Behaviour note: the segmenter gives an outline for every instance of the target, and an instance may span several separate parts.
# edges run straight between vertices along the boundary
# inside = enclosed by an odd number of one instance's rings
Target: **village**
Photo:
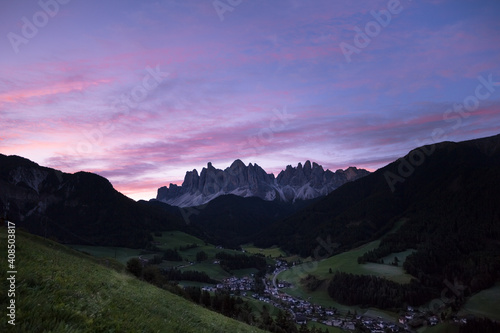
[[[289,313],[298,325],[305,324],[311,321],[321,323],[327,326],[336,327],[348,331],[354,331],[358,329],[364,332],[377,333],[409,332],[413,333],[423,326],[436,326],[441,320],[437,315],[408,306],[404,310],[400,311],[398,319],[391,320],[374,315],[360,315],[355,311],[345,314],[332,307],[326,308],[303,299],[288,294],[282,290],[293,286],[285,280],[277,281],[276,277],[281,272],[289,268],[288,262],[277,260],[274,267],[274,271],[265,278],[257,278],[253,273],[248,276],[227,278],[215,286],[207,286],[202,289],[213,292],[218,291],[227,291],[234,295],[246,297],[251,297],[256,300],[273,306]],[[451,320],[462,325],[467,322],[467,318],[454,316]],[[264,288],[256,288],[258,283],[263,284]]]
[[[413,332],[412,328],[408,325],[408,321],[402,322],[391,322],[379,317],[374,318],[365,316],[358,315],[355,313],[341,314],[334,308],[326,308],[312,303],[306,300],[286,294],[281,289],[292,286],[285,281],[276,282],[274,278],[263,278],[264,290],[260,293],[256,293],[256,277],[252,273],[251,275],[238,278],[234,277],[227,278],[215,286],[207,286],[202,289],[209,291],[223,290],[228,291],[233,295],[247,296],[255,299],[261,302],[269,304],[276,308],[289,312],[298,325],[306,324],[310,321],[322,323],[327,326],[337,327],[345,330],[352,331],[361,328],[368,332],[375,333],[398,332]],[[275,270],[271,276],[276,276],[276,274],[287,268],[286,263],[277,261]],[[412,308],[411,317],[410,321],[417,315]]]

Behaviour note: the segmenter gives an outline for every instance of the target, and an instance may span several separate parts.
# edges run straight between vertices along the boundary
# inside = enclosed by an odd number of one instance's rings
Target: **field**
[[[116,261],[97,259],[48,240],[16,230],[16,263],[18,267],[16,279],[16,332],[23,332],[205,332],[209,333],[230,332],[263,332],[257,329],[209,311],[182,298],[143,282],[125,273],[122,265]],[[6,256],[0,256],[0,278],[6,282]],[[6,229],[0,226],[1,250],[6,253]],[[0,296],[0,305],[4,310],[8,301],[7,294],[2,292]],[[8,333],[7,320],[1,320],[0,331]]]
[[[211,277],[217,280],[221,280],[234,275],[238,277],[257,272],[253,269],[237,271],[229,273],[225,271],[218,265],[213,263],[216,253],[220,252],[224,252],[232,254],[242,254],[242,252],[234,250],[218,248],[212,244],[208,244],[198,238],[180,231],[163,232],[161,236],[153,236],[156,246],[161,250],[172,249],[176,249],[197,243],[197,247],[190,249],[178,251],[184,261],[165,261],[159,266],[163,268],[178,268],[182,270],[194,270],[207,273]],[[114,247],[91,246],[83,245],[70,245],[71,248],[84,252],[99,258],[112,258],[124,264],[130,259],[134,257],[139,257],[143,251],[139,249],[134,249]],[[196,253],[203,251],[207,254],[209,259],[200,263],[196,262]],[[144,258],[149,259],[153,257],[154,253],[141,255]],[[269,259],[269,264],[273,261]]]
[[[417,333],[458,333],[460,328],[456,325],[448,323],[441,323],[433,327],[424,327],[419,329]]]
[[[160,243],[156,246],[161,249],[177,249],[182,246],[190,245],[192,244],[205,245],[204,241],[194,236],[178,231],[164,231],[161,236],[153,236],[155,242]]]
[[[310,321],[309,323],[308,321],[307,327],[310,328],[315,327],[321,329],[321,332],[324,332],[325,328],[327,329],[329,333],[336,333],[347,332],[343,330],[337,327],[333,327],[329,326],[316,322],[314,322]],[[350,331],[346,331],[348,332]]]
[[[265,249],[255,247],[253,244],[248,244],[246,245],[242,245],[242,248],[247,252],[251,254],[261,254],[265,256],[266,257],[277,258],[282,257],[286,257],[286,253],[278,247],[265,248]]]
[[[399,261],[400,265],[401,264],[406,260],[407,256],[417,251],[414,249],[410,249],[402,252],[394,253],[393,253],[387,256],[382,258],[382,259],[385,264],[389,264],[393,262],[395,257],[397,257]]]
[[[500,320],[500,284],[498,284],[493,287],[482,291],[472,296],[466,303],[463,311],[466,313],[470,313],[479,316],[487,317],[496,320]]]

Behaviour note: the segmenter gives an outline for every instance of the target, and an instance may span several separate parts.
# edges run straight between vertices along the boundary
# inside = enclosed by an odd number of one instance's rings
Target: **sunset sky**
[[[91,171],[108,178],[115,188],[134,199],[155,198],[157,188],[172,183],[181,184],[186,170],[201,170],[210,160],[215,167],[223,169],[239,158],[246,163],[257,163],[267,171],[276,173],[287,166],[311,160],[333,170],[354,166],[376,170],[420,145],[447,140],[459,141],[500,134],[500,0],[377,0],[353,1],[317,0],[187,0],[139,1],[28,0],[0,2],[0,154],[23,156],[40,164],[68,172]]]

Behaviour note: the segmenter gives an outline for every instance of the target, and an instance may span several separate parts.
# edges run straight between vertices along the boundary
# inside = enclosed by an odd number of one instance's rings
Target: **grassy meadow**
[[[253,244],[252,244],[241,245],[243,249],[250,254],[261,254],[265,256],[266,257],[270,257],[275,259],[281,257],[286,257],[286,253],[278,247],[275,246],[270,248],[266,248],[264,249],[253,246]]]
[[[437,325],[432,327],[428,327],[428,326],[420,328],[417,333],[457,333],[459,332],[459,328],[457,325],[449,323],[440,323]]]
[[[488,289],[481,291],[469,298],[465,305],[462,312],[471,314],[482,317],[486,317],[500,321],[500,284],[496,284],[496,285]]]

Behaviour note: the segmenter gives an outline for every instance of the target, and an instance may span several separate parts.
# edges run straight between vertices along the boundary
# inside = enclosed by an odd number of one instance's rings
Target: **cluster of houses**
[[[409,332],[409,330],[402,325],[398,324],[394,322],[388,322],[379,317],[378,318],[364,317],[355,317],[361,322],[362,326],[368,329],[371,333],[404,332]]]
[[[406,312],[402,313],[398,321],[401,324],[408,328],[412,328],[415,329],[425,325],[431,326],[435,326],[439,323],[439,319],[436,315],[429,316],[422,312],[408,305]]]
[[[305,324],[309,321],[321,322],[326,325],[340,328],[349,331],[355,331],[357,326],[362,326],[373,333],[400,332],[409,332],[404,325],[398,323],[386,321],[381,318],[376,318],[357,316],[353,315],[349,316],[340,315],[336,309],[332,308],[323,308],[322,306],[314,304],[303,299],[291,296],[280,291],[281,287],[282,288],[291,286],[285,281],[279,281],[276,285],[272,286],[272,281],[266,281],[265,296],[254,294],[254,297],[272,304],[276,307],[289,311],[293,316],[297,324]],[[287,268],[286,262],[277,261],[276,268],[274,275],[276,275]]]
[[[326,325],[352,331],[356,330],[357,323],[366,328],[372,333],[401,332],[410,332],[404,326],[396,323],[386,321],[381,318],[377,318],[357,316],[350,316],[340,315],[336,309],[332,308],[325,308],[319,305],[313,304],[305,300],[282,293],[272,288],[267,290],[271,296],[271,303],[275,306],[279,308],[285,309],[292,313],[295,319],[297,324],[305,324],[309,321],[313,321],[320,322]]]
[[[355,330],[356,326],[355,322],[351,320],[333,319],[329,319],[331,320],[327,320],[323,321],[324,324],[328,326],[332,326],[341,328],[345,330]]]
[[[227,278],[222,281],[222,283],[216,285],[215,289],[222,290],[226,290],[232,292],[237,292],[237,291],[245,293],[255,289],[255,279],[251,276],[246,276],[241,278],[233,277]]]

